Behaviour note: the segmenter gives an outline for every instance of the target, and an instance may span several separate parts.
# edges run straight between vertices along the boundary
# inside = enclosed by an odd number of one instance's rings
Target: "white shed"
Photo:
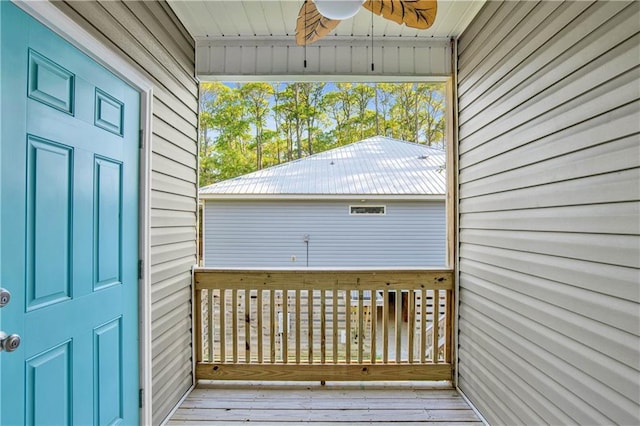
[[[362,141],[201,188],[199,197],[204,201],[203,246],[204,267],[304,267],[445,266],[445,156],[443,150],[385,137],[373,137]]]

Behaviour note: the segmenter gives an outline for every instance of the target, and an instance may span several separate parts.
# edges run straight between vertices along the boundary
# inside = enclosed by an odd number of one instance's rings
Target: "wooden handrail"
[[[194,268],[195,289],[243,289],[247,288],[258,289],[286,289],[291,290],[312,288],[316,290],[326,289],[351,290],[366,289],[411,290],[430,289],[453,290],[453,270],[443,269],[408,270],[346,270],[259,270]]]
[[[194,272],[195,301],[194,310],[195,318],[196,378],[201,379],[250,379],[265,380],[268,374],[279,380],[302,380],[319,377],[323,380],[450,380],[452,348],[453,271],[445,269],[287,270],[210,269],[197,268]]]

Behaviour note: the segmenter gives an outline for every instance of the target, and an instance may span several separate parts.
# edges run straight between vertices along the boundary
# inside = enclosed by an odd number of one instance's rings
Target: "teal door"
[[[12,293],[10,303],[0,309],[0,331],[21,336],[21,344],[14,352],[0,351],[1,402],[0,425],[138,424],[138,283],[137,270],[138,248],[138,175],[139,93],[7,1],[0,1],[1,33],[1,137],[0,177],[1,217],[0,286]]]

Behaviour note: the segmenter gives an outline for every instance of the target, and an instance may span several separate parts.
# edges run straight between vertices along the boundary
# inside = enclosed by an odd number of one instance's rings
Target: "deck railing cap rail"
[[[348,269],[277,269],[259,270],[252,268],[218,269],[209,268],[196,268],[194,276],[196,290],[207,289],[230,289],[237,288],[241,289],[286,290],[308,289],[317,290],[410,290],[453,290],[454,272],[450,269],[437,269],[433,268],[415,269],[388,268]]]

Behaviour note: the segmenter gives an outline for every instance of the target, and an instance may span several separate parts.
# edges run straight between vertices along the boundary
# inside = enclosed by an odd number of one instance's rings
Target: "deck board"
[[[172,425],[225,425],[243,423],[266,426],[299,424],[332,425],[432,425],[482,425],[481,420],[459,394],[447,384],[401,383],[328,383],[323,386],[318,383],[290,382],[274,384],[270,382],[224,382],[202,381],[185,400],[167,424]]]

